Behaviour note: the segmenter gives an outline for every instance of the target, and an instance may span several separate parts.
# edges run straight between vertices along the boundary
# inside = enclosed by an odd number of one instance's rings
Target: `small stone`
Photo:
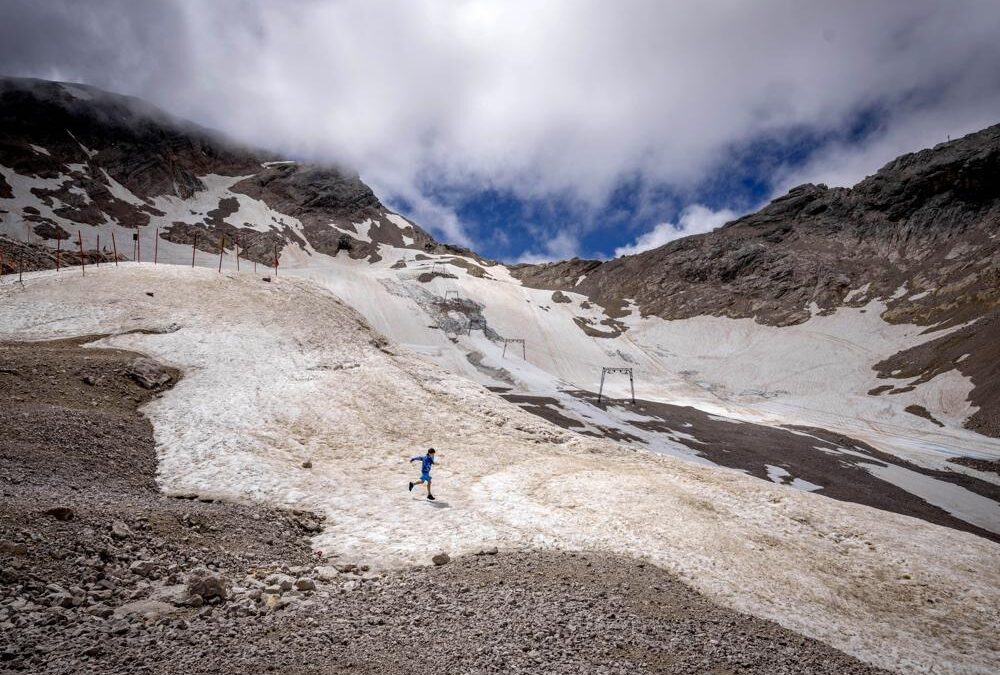
[[[336,567],[332,566],[317,566],[315,569],[315,574],[318,579],[322,581],[332,581],[337,577],[338,571]]]
[[[313,465],[312,464],[311,460],[307,460],[303,462],[302,463],[302,468],[309,469],[311,469]]]
[[[64,506],[56,506],[45,511],[46,515],[51,516],[57,520],[66,522],[73,519],[74,513],[72,509]]]
[[[119,520],[115,520],[112,524],[111,531],[112,537],[119,540],[125,539],[131,536],[131,531],[125,523]]]
[[[129,571],[139,576],[148,577],[157,569],[158,565],[154,561],[146,560],[136,560],[129,567]]]
[[[450,562],[451,558],[447,553],[442,552],[442,553],[437,554],[432,557],[432,563],[436,566],[442,566]]]
[[[223,575],[211,571],[203,567],[193,569],[189,575],[187,583],[188,593],[192,596],[200,596],[204,600],[215,598],[222,600],[227,599],[229,582]]]
[[[315,582],[311,579],[305,578],[299,578],[294,582],[294,586],[295,590],[302,591],[314,591],[316,588]]]
[[[295,579],[285,574],[272,574],[265,579],[265,584],[278,587],[281,592],[285,592],[290,590],[294,587]]]

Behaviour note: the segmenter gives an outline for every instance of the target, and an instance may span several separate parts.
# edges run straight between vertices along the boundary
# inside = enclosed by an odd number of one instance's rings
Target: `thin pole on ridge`
[[[112,229],[112,235],[113,251],[115,263],[116,268],[118,265],[118,256],[117,251],[115,234]]]
[[[80,252],[81,260],[81,266],[82,276],[85,276],[85,265],[84,252],[82,238],[82,232],[78,229],[78,240]]]
[[[274,274],[277,279],[278,273],[278,266],[279,262],[278,257],[278,252],[276,244],[274,246]]]
[[[197,234],[195,232],[192,247],[192,269],[195,265],[195,260],[197,240]]]
[[[58,273],[60,271],[61,263],[61,235],[57,232],[57,240],[56,263],[56,267]]]
[[[96,266],[100,265],[101,252],[100,245],[100,236],[98,232],[97,236],[96,251],[97,249]]]
[[[235,240],[236,254],[236,268],[238,273],[240,270],[240,238],[237,233]]]
[[[218,271],[220,274],[222,270],[225,236],[224,238],[224,234],[220,239],[219,250],[220,248],[219,256],[219,260]]]
[[[141,240],[139,230],[139,226],[136,226],[135,240],[136,244],[136,261],[141,264]]]
[[[156,265],[158,260],[158,226],[154,233],[154,265]]]

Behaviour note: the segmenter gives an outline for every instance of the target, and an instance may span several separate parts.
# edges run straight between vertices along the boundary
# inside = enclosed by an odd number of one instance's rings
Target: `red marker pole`
[[[275,244],[274,249],[274,272],[276,279],[278,275],[278,264],[279,264],[277,248]]]
[[[195,263],[195,256],[197,240],[197,233],[195,233],[192,248],[192,268],[194,267]]]
[[[223,235],[220,239],[220,243],[219,248],[220,248],[219,261],[218,272],[221,273],[222,269],[223,256],[224,250],[224,242],[225,240]]]
[[[84,252],[82,240],[82,234],[80,230],[78,230],[78,238],[81,260],[81,267],[82,275],[85,276],[85,265]]]
[[[61,263],[61,236],[57,231],[57,241],[56,262],[56,266],[57,272],[60,271]]]
[[[115,265],[117,268],[118,264],[118,257],[116,244],[116,240],[114,231],[112,231],[112,236],[113,250]]]
[[[158,257],[158,227],[156,227],[154,235],[154,265],[158,264],[157,263]]]

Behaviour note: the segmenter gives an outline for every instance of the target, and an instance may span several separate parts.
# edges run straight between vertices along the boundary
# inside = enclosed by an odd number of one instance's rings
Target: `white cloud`
[[[507,189],[524,198],[567,194],[586,203],[601,204],[623,175],[684,191],[706,179],[726,161],[730,147],[798,130],[837,131],[861,109],[887,110],[886,127],[869,142],[837,147],[802,170],[786,169],[785,181],[814,176],[843,182],[871,172],[894,153],[999,121],[1000,3],[984,0],[951,3],[928,0],[849,1],[830,3],[771,0],[714,2],[641,0],[618,4],[600,0],[504,1],[370,0],[257,2],[234,0],[140,3],[129,0],[8,2],[0,26],[0,62],[7,73],[78,80],[139,96],[247,141],[310,158],[336,160],[354,167],[383,193],[415,197],[428,184]],[[459,241],[468,239],[458,220],[445,216],[427,226]]]
[[[568,230],[561,230],[554,236],[545,241],[541,251],[529,251],[522,254],[515,262],[520,263],[536,264],[568,259],[579,256],[580,250],[580,243]]]
[[[700,204],[695,204],[687,207],[682,211],[677,223],[665,222],[658,224],[651,230],[643,234],[632,244],[617,248],[613,256],[631,255],[662,246],[669,242],[686,236],[708,232],[736,218],[737,214],[728,208],[714,211]]]

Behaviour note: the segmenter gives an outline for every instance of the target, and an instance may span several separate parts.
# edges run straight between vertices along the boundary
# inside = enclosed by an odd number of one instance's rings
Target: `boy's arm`
[[[415,461],[420,461],[423,459],[422,456],[416,456],[418,457],[414,457],[409,460],[411,463]]]

